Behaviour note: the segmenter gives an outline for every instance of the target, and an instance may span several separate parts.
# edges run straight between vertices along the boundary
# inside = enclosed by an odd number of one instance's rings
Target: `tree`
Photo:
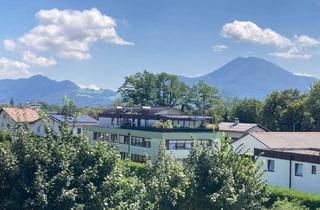
[[[76,115],[76,106],[73,101],[72,101],[66,96],[63,97],[64,106],[62,108],[62,113],[60,113],[67,117],[75,117]]]
[[[156,76],[148,71],[145,70],[141,73],[137,73],[133,75],[125,77],[125,81],[119,89],[118,92],[120,93],[122,97],[124,102],[128,102],[131,101],[135,105],[154,105],[155,95],[155,82]]]
[[[187,95],[189,87],[182,82],[179,81],[177,76],[176,75],[172,75],[162,72],[164,73],[157,74],[156,77],[156,86],[155,90],[156,94],[156,105],[160,106],[177,107],[182,105],[184,100],[183,100]]]
[[[11,107],[14,107],[15,103],[14,105],[14,100],[11,96],[10,102],[9,102]]]
[[[235,149],[230,146],[231,139],[222,135],[220,139],[220,144],[214,144],[212,148],[202,148],[197,140],[194,141],[194,145],[188,163],[190,174],[190,180],[192,180],[192,185],[191,196],[189,195],[190,200],[189,209],[259,209],[262,205],[268,195],[267,185],[261,180],[262,173],[260,164],[255,164],[251,157],[243,156],[236,153],[242,148],[237,148]]]
[[[195,113],[199,114],[200,115],[205,115],[209,113],[209,110],[214,109],[215,105],[217,105],[220,101],[219,91],[217,88],[208,86],[205,82],[201,80],[198,84],[192,86],[190,90],[193,104],[195,105]]]
[[[263,105],[261,114],[262,122],[266,127],[273,131],[307,131],[311,129],[313,121],[311,116],[307,109],[307,104],[306,106],[307,99],[307,95],[301,94],[298,90],[294,89],[289,89],[282,91],[275,91],[270,94],[266,99]]]
[[[89,139],[79,136],[64,135],[70,132],[63,131],[60,136],[54,136],[49,133],[45,138],[38,137],[20,129],[12,137],[10,141],[0,142],[0,209],[142,209],[142,201],[145,200],[145,188],[143,183],[136,177],[126,176],[123,168],[121,164],[118,150],[112,146],[101,142],[94,145],[90,143]]]
[[[237,101],[237,102],[233,108],[232,107],[231,115],[233,119],[238,118],[239,118],[240,121],[246,123],[257,123],[260,121],[259,116],[262,105],[261,101],[260,101],[257,99],[244,99]]]
[[[147,181],[147,189],[148,195],[149,205],[147,209],[152,209],[165,210],[178,209],[181,202],[185,197],[187,191],[189,187],[190,181],[182,162],[181,162],[176,159],[171,155],[166,153],[166,150],[163,142],[162,142],[159,149],[158,159],[154,166],[149,165],[149,177]]]
[[[315,121],[315,126],[316,130],[320,130],[320,81],[316,81],[311,87],[307,101],[308,106],[308,110]]]

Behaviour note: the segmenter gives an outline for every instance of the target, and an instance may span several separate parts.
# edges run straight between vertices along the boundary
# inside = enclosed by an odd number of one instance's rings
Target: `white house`
[[[299,191],[316,193],[320,193],[320,148],[301,148],[299,149],[255,149],[254,151],[255,157],[257,162],[262,162],[263,164],[262,168],[265,172],[262,177],[268,184],[281,187],[294,189]],[[317,146],[319,145],[310,145],[306,144],[305,147],[310,147]]]
[[[45,129],[41,120],[39,114],[36,110],[29,108],[2,108],[0,111],[0,130],[5,130],[9,132],[9,133],[13,133],[14,129],[17,127],[22,126],[26,126],[27,129],[31,131],[35,134],[40,136],[44,136],[45,134]]]
[[[269,131],[268,129],[258,124],[252,123],[241,123],[237,120],[234,122],[222,122],[218,124],[219,130],[220,132],[224,132],[227,137],[231,137],[233,141],[235,141],[242,137],[251,132],[264,132]]]
[[[77,117],[71,117],[65,118],[65,116],[61,114],[57,113],[50,113],[48,116],[50,124],[51,127],[54,133],[58,135],[60,134],[60,126],[63,123],[67,122],[68,125],[72,128],[74,136],[75,135],[80,135],[84,134],[84,128],[87,126],[94,126],[98,125],[98,121],[91,117],[87,115],[81,115]]]

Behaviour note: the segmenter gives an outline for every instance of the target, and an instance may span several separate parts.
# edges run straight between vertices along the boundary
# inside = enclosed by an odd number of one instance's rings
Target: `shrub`
[[[268,207],[272,206],[278,199],[283,200],[288,199],[286,200],[291,201],[295,200],[312,210],[314,210],[318,208],[320,208],[320,195],[315,194],[311,193],[299,192],[291,189],[287,189],[279,187],[271,187],[271,193],[270,198],[268,201],[265,205]]]

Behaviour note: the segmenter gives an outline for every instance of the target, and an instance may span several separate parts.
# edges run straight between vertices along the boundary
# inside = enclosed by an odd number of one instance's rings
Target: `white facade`
[[[259,162],[263,162],[262,170],[266,170],[262,178],[269,184],[273,186],[279,186],[281,187],[295,189],[295,190],[305,192],[320,193],[320,164],[317,164],[292,160],[280,159],[276,158],[264,157],[260,156],[257,161]],[[274,171],[268,171],[268,160],[274,160]],[[302,176],[296,174],[296,164],[302,164]],[[316,167],[315,173],[312,173],[312,167]],[[290,171],[290,162],[291,164],[291,174]]]
[[[252,155],[254,154],[254,149],[263,149],[268,148],[268,147],[252,135],[249,133],[231,144],[233,148],[237,149],[235,148],[241,147],[241,151],[238,153],[242,154],[246,153]]]
[[[5,111],[1,111],[3,112],[0,112],[0,130],[4,130],[7,131],[12,134],[15,131],[13,130],[19,126],[27,126],[27,129],[32,132],[36,135],[41,136],[45,136],[45,130],[43,122],[40,120],[34,121],[36,122],[26,123],[21,123],[17,122],[10,117]]]

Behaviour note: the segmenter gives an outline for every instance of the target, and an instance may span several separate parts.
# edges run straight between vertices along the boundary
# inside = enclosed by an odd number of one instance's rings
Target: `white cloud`
[[[6,59],[8,58],[0,57],[0,79],[13,79],[24,78],[29,77],[33,75],[29,70],[30,66],[27,64],[22,62]]]
[[[34,55],[34,54],[29,51],[25,51],[22,56],[22,60],[28,63],[44,67],[48,67],[54,65],[56,65],[56,61],[52,58],[48,58]]]
[[[294,47],[286,51],[282,52],[275,52],[270,54],[273,56],[283,58],[290,59],[290,58],[307,59],[311,58],[311,55],[310,54],[302,53],[298,48]]]
[[[311,74],[303,73],[292,73],[298,76],[311,77],[315,77]]]
[[[221,44],[217,44],[213,46],[213,51],[218,52],[220,52],[228,48],[228,46]]]
[[[269,44],[274,45],[278,47],[287,47],[292,45],[292,44],[291,40],[284,36],[268,28],[265,29],[261,28],[254,23],[249,21],[241,21],[235,20],[234,22],[225,24],[222,29],[221,33],[224,37],[247,41],[259,44]]]
[[[320,44],[319,40],[317,40],[306,35],[301,35],[299,36],[295,36],[295,42],[300,46],[304,47],[308,47],[318,45]]]
[[[100,90],[101,88],[94,84],[85,85],[81,84],[77,85],[81,88],[85,89],[96,90]]]
[[[40,10],[36,15],[39,24],[21,37],[15,40],[10,39],[4,40],[3,44],[7,50],[20,52],[24,57],[28,57],[30,59],[23,59],[27,62],[31,64],[43,66],[50,66],[56,64],[55,60],[52,58],[47,58],[40,56],[43,53],[50,54],[55,57],[60,57],[66,59],[86,60],[90,58],[90,48],[93,43],[100,41],[117,45],[134,45],[134,43],[126,41],[119,37],[116,31],[116,22],[112,17],[104,15],[98,9],[92,8],[94,9],[80,11],[78,10],[61,10],[57,9],[45,10]]]

